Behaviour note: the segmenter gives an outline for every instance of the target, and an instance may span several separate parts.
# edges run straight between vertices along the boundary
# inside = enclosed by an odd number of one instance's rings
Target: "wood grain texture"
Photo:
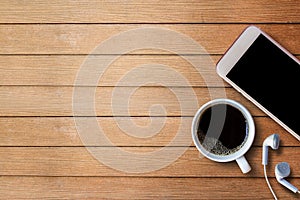
[[[29,117],[24,118],[22,117],[3,118],[0,118],[0,146],[12,146],[16,147],[21,146],[34,146],[38,147],[45,146],[45,147],[49,146],[53,147],[57,146],[74,147],[87,145],[88,146],[96,145],[95,143],[83,144],[81,141],[76,128],[74,120],[72,117]],[[190,126],[191,128],[192,117],[186,117],[182,118],[174,117],[167,117],[166,119],[162,117],[156,117],[156,120],[160,121],[164,124],[162,128],[157,124],[150,125],[151,118],[145,117],[131,117],[132,122],[139,126],[149,126],[158,131],[155,135],[149,138],[140,138],[131,135],[133,132],[128,132],[121,129],[118,124],[119,120],[123,121],[127,121],[128,117],[118,117],[117,119],[112,117],[97,117],[98,122],[106,136],[110,139],[114,146],[129,146],[138,147],[147,146],[160,147],[168,145],[172,146],[173,145],[168,143],[179,133],[184,135],[183,141],[191,141]],[[256,134],[253,146],[261,146],[265,138],[272,133],[278,133],[281,138],[281,147],[290,146],[299,147],[299,142],[290,134],[270,118],[266,117],[254,117],[256,128]],[[107,145],[104,142],[98,141],[97,145],[103,146]],[[179,124],[183,125],[183,132],[179,132]],[[182,142],[181,146],[184,146],[185,142]]]
[[[51,25],[47,24],[31,25],[0,25],[0,54],[91,54],[92,50],[106,40],[115,35],[131,29],[147,27],[166,28],[184,34],[197,42],[210,54],[223,54],[231,45],[234,41],[249,24],[185,24],[163,25],[130,25],[126,24],[108,25],[90,24],[92,25],[80,24],[57,24]],[[259,27],[270,35],[293,54],[300,54],[299,49],[299,43],[300,24],[258,24]],[[174,47],[183,49],[189,54],[199,54],[199,52],[193,52],[186,44],[179,41],[172,41]],[[125,40],[123,45],[125,50],[131,44],[131,40]],[[161,54],[170,52],[153,51],[143,51],[139,53],[157,53]],[[109,52],[109,54],[114,54],[117,52]],[[111,47],[114,47],[114,42]]]
[[[190,56],[186,55],[185,58],[199,59],[198,72],[194,66],[183,58],[177,55],[123,55],[108,66],[104,74],[102,74],[99,86],[113,86],[120,85],[119,81],[125,76],[131,77],[131,82],[128,82],[127,86],[139,86],[137,83],[134,85],[134,80],[141,80],[145,75],[141,73],[135,75],[135,76],[128,74],[133,70],[148,64],[154,66],[164,65],[165,66],[160,68],[165,70],[152,70],[152,74],[158,81],[169,80],[169,86],[207,86],[207,84],[201,75],[205,75],[207,78],[212,77],[216,77],[215,64],[220,58],[222,56],[207,56],[209,55]],[[30,56],[26,55],[22,56],[12,56],[2,55],[0,61],[0,85],[27,85],[72,86],[75,84],[76,76],[81,67],[89,56],[77,55],[62,55],[40,56]],[[169,79],[171,78],[165,77],[170,74],[170,70],[174,70],[178,76],[183,76],[188,82],[186,83],[175,78]],[[100,56],[97,55],[89,57],[96,62],[110,58],[107,56]],[[215,86],[223,86],[222,81],[216,81],[211,83]],[[100,66],[90,71],[91,74],[98,73]],[[150,82],[147,85],[155,86],[155,84]],[[121,85],[126,87],[126,82]],[[152,69],[150,65],[148,69]]]
[[[0,22],[3,23],[225,23],[239,23],[244,22],[248,23],[261,22],[290,22],[299,22],[299,4],[297,0],[287,1],[250,0],[246,2],[242,0],[235,1],[235,4],[228,0],[222,1],[218,0],[213,2],[208,0],[200,1],[194,0],[184,1],[186,0],[164,1],[163,2],[157,1],[91,1],[86,0],[74,1],[59,1],[55,0],[50,2],[38,0],[32,1],[22,1],[22,3],[16,0],[12,1],[1,1],[0,8]]]
[[[255,24],[299,58],[300,16],[300,3],[296,0],[271,1],[265,0],[234,1],[224,0],[211,1],[207,0],[139,1],[103,1],[87,0],[71,1],[15,0],[9,1],[5,0],[0,3],[0,199],[273,199],[263,176],[261,161],[262,142],[270,134],[276,132],[282,137],[279,150],[269,152],[268,174],[272,185],[279,199],[297,199],[300,195],[294,195],[275,181],[274,168],[276,163],[286,161],[291,165],[292,173],[288,180],[296,186],[300,186],[300,167],[298,161],[300,146],[298,141],[226,83],[220,82],[215,72],[215,64],[245,28],[251,24]],[[72,106],[72,97],[76,75],[80,67],[97,46],[114,35],[130,30],[145,27],[166,28],[186,35],[205,48],[207,52],[192,52],[187,45],[173,42],[174,46],[186,49],[184,53],[201,59],[200,64],[207,67],[200,75],[186,60],[170,52],[156,49],[143,49],[133,51],[121,56],[112,63],[99,82],[95,93],[97,121],[113,144],[107,144],[97,140],[88,144],[90,148],[101,150],[113,161],[124,161],[117,164],[120,168],[143,166],[150,169],[165,160],[162,153],[154,158],[137,163],[124,159],[112,151],[116,146],[130,153],[145,154],[161,150],[173,139],[181,122],[182,143],[164,148],[169,152],[186,151],[178,159],[166,167],[146,173],[129,173],[111,168],[96,160],[81,141],[74,122]],[[245,154],[253,170],[247,175],[242,174],[236,163],[217,163],[199,156],[199,152],[192,143],[190,133],[191,120],[198,107],[212,98],[223,97],[222,91],[226,92],[226,97],[239,101],[249,109],[255,120],[256,128],[256,135],[253,147]],[[133,91],[136,82],[126,82],[119,85],[121,79],[135,68],[148,63],[161,64],[174,70],[188,80],[188,84],[180,82],[178,78],[172,78],[165,87],[155,83],[150,83]],[[117,122],[127,124],[129,119],[139,127],[151,126],[159,131],[151,137],[146,138],[137,131],[129,132],[123,129]],[[152,76],[162,80],[166,78],[167,70],[152,71]],[[145,77],[143,73],[134,75],[131,79],[138,82]],[[98,58],[109,59],[109,55],[92,55],[98,63]],[[157,109],[156,104],[164,105],[165,113]],[[151,124],[150,115],[153,121],[163,122],[162,128],[156,123]],[[188,104],[181,113],[180,102]],[[132,42],[125,40],[123,48],[127,47]],[[209,64],[205,59],[211,55],[212,60]],[[114,111],[111,106],[113,99],[122,101],[114,102]],[[209,80],[209,84],[203,79],[204,73]],[[176,98],[176,94],[184,96],[183,99]],[[191,104],[198,99],[199,106]],[[84,121],[92,117],[79,117]],[[86,96],[82,94],[81,100],[86,101]],[[89,73],[97,74],[96,68]],[[131,93],[130,99],[124,98]],[[92,116],[84,112],[83,116]],[[81,110],[87,111],[84,105]],[[116,54],[113,50],[108,54]],[[191,95],[192,90],[197,97]],[[92,87],[79,87],[87,89]]]
[[[14,56],[2,55],[0,61],[0,85],[25,86],[25,85],[30,86],[38,85],[47,86],[73,86],[75,83],[77,73],[87,57],[82,55],[69,55],[34,56]],[[126,73],[143,65],[150,64],[165,65],[165,71],[153,71],[152,75],[163,80],[168,78],[162,76],[169,72],[166,70],[175,70],[180,75],[186,78],[188,84],[175,78],[171,79],[169,86],[193,86],[204,87],[209,85],[202,77],[213,77],[210,83],[210,85],[215,87],[217,86],[230,87],[228,84],[222,81],[217,81],[215,65],[221,57],[221,55],[216,55],[210,56],[211,60],[209,63],[209,57],[201,56],[185,56],[188,57],[196,57],[200,60],[199,71],[196,70],[193,65],[192,65],[182,57],[175,55],[123,55],[110,65],[102,76],[98,86],[116,86],[123,77],[129,74]],[[142,76],[130,76],[132,80],[136,80],[140,80],[144,75],[140,74]],[[130,81],[127,85],[138,86],[138,84],[134,85],[134,81]],[[147,86],[155,86],[154,83],[149,82]],[[93,71],[90,73],[95,73],[98,71]],[[127,86],[125,81],[125,83],[121,85]],[[97,59],[98,56],[92,56]],[[298,60],[300,56],[297,56]]]
[[[85,147],[0,147],[0,160],[1,164],[0,175],[23,176],[118,176],[128,176],[173,177],[242,177],[246,178],[263,177],[263,168],[261,163],[262,147],[252,147],[245,155],[252,169],[248,174],[242,174],[236,162],[222,163],[218,163],[205,158],[199,154],[198,150],[194,147],[187,148],[183,147],[165,147],[162,151],[162,147],[122,147],[121,150],[125,151],[132,155],[136,154],[145,155],[142,160],[134,159],[127,159],[121,156],[120,150],[114,153],[117,147],[91,147],[92,150],[97,148],[103,159],[105,156],[110,159],[104,163],[110,163],[111,168],[96,160],[88,151]],[[300,166],[297,158],[300,152],[300,147],[285,147],[275,151],[270,151],[269,156],[268,172],[270,177],[274,177],[274,173],[275,164],[284,161],[289,163],[292,169],[292,177],[300,177]],[[166,152],[170,151],[175,152],[184,152],[184,154],[175,161],[165,163],[167,166],[158,170],[153,170],[166,158]],[[146,173],[129,173],[133,166],[141,170]],[[146,153],[159,151],[161,152],[150,157]]]
[[[245,99],[242,95],[232,88],[208,88],[154,87],[140,87],[136,90],[132,87],[123,87],[119,88],[111,87],[97,87],[95,94],[95,108],[97,116],[193,116],[200,106],[212,99],[217,98],[222,98],[226,97],[237,101],[243,104],[255,116],[265,116],[265,114],[249,101]],[[80,109],[80,113],[74,112],[72,107],[73,87],[60,87],[38,86],[2,86],[0,89],[0,116],[89,116],[95,116],[95,114],[90,112],[86,105],[93,104],[93,102],[87,102],[85,95],[79,97],[84,104],[77,104]],[[84,91],[88,91],[94,88],[90,87],[78,87]],[[160,107],[152,105],[160,105],[164,107],[165,111]],[[129,94],[130,98],[126,98]],[[178,98],[180,98],[180,103]]]
[[[273,199],[263,178],[258,178],[249,180],[244,178],[156,178],[134,177],[118,177],[114,178],[110,177],[106,178],[102,177],[13,177],[2,176],[0,179],[0,193],[8,199]],[[277,194],[279,199],[297,199],[297,195],[289,192],[275,181],[273,178],[270,182]],[[300,178],[295,178],[290,181],[294,184],[299,183]],[[161,187],[153,187],[157,185]]]

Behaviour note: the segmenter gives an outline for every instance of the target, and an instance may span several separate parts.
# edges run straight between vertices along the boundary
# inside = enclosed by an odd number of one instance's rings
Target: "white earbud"
[[[268,179],[266,170],[266,166],[268,162],[268,146],[270,146],[273,150],[278,149],[279,145],[280,139],[278,134],[272,134],[264,140],[263,145],[262,159],[262,163],[264,168],[264,175],[269,188],[275,200],[277,200],[276,194],[274,192],[270,184]],[[280,162],[282,163],[278,163],[275,168],[275,175],[278,182],[287,188],[295,193],[300,193],[300,191],[294,186],[284,179],[285,178],[290,175],[290,169],[289,164],[285,162]]]
[[[295,193],[297,193],[299,191],[298,188],[297,188],[284,179],[290,175],[290,167],[288,163],[286,162],[280,162],[282,163],[278,163],[275,168],[275,175],[278,182],[287,188]]]
[[[268,161],[268,146],[270,146],[273,150],[278,149],[280,140],[280,138],[278,134],[273,134],[271,135],[264,140],[263,145],[262,162],[263,165],[267,165]]]

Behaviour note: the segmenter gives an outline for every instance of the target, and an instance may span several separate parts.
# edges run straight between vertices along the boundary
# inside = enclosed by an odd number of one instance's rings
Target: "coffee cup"
[[[225,162],[236,161],[243,173],[247,173],[252,169],[243,155],[248,151],[252,144],[255,136],[255,126],[254,121],[249,111],[241,104],[231,99],[214,99],[204,104],[196,113],[193,119],[191,129],[193,141],[196,147],[202,155],[211,160],[219,162]]]

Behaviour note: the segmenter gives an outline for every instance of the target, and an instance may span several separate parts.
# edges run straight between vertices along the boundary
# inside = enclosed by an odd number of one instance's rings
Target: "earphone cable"
[[[268,186],[275,200],[278,200],[275,193],[274,192],[272,188],[268,179],[266,169],[266,165],[262,165],[264,166],[264,175]]]

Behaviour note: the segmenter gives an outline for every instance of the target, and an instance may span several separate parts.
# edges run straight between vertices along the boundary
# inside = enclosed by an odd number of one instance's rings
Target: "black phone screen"
[[[261,33],[258,37],[227,75],[228,78],[259,103],[298,135],[300,134],[300,67],[298,63],[286,54],[279,48],[264,36]]]

